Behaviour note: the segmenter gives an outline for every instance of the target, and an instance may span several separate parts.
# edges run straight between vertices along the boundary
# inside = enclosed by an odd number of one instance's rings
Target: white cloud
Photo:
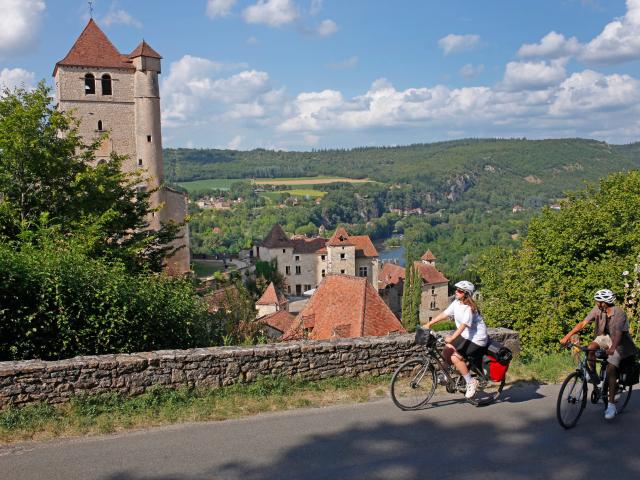
[[[579,57],[582,61],[599,64],[611,64],[623,62],[640,58],[640,0],[626,0],[627,11],[624,17],[615,20],[606,25],[601,33],[595,38],[585,45]]]
[[[228,143],[226,148],[232,150],[238,150],[243,140],[243,138],[241,135],[237,135]]]
[[[324,19],[320,24],[316,30],[317,34],[322,37],[326,37],[332,35],[338,31],[338,27],[336,23],[330,19]]]
[[[461,68],[459,72],[462,77],[467,78],[471,78],[476,76],[480,74],[484,71],[484,65],[482,64],[475,65],[471,64],[466,64]]]
[[[518,50],[517,55],[524,58],[535,57],[555,58],[572,56],[580,52],[581,46],[576,37],[566,38],[561,34],[552,31],[541,39],[540,43],[536,44],[523,44]]]
[[[232,9],[236,3],[237,0],[208,0],[206,8],[206,15],[212,18],[221,17],[225,17],[230,15]]]
[[[543,61],[535,62],[510,62],[506,65],[505,72],[502,83],[503,88],[510,91],[543,89],[560,82],[566,77],[565,66],[566,62],[565,58],[548,62]]]
[[[6,88],[7,89],[11,90],[17,87],[23,87],[30,90],[35,84],[35,74],[21,68],[15,68],[11,69],[7,68],[3,68],[0,72],[0,91]]]
[[[134,17],[125,10],[116,8],[112,5],[106,15],[103,17],[102,22],[104,25],[109,26],[119,24],[130,26],[138,28],[142,28],[142,23],[134,18]]]
[[[470,50],[476,47],[480,41],[480,36],[472,34],[460,35],[450,34],[438,40],[438,45],[443,51],[445,55]]]
[[[357,67],[359,60],[358,56],[352,56],[340,62],[328,64],[329,68],[338,70],[343,69],[349,69]]]
[[[0,0],[0,57],[18,54],[29,50],[32,46],[36,39],[40,24],[42,13],[45,9],[45,4],[44,0]]]
[[[278,27],[293,22],[299,15],[298,10],[291,0],[259,0],[256,4],[248,7],[242,12],[243,17],[247,23],[262,23],[272,27]]]
[[[309,11],[310,15],[317,15],[322,9],[323,4],[323,0],[311,0],[310,10]]]

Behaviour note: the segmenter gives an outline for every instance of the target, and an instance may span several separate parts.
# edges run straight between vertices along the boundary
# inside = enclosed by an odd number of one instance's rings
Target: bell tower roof
[[[109,68],[116,68],[132,70],[135,69],[128,57],[119,53],[119,52],[104,33],[98,26],[94,20],[90,19],[86,26],[79,36],[76,41],[67,54],[62,60],[56,63],[53,74],[55,76],[58,66],[98,67]]]

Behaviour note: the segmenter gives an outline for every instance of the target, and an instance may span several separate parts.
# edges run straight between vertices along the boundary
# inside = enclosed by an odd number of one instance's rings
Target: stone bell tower
[[[140,187],[155,191],[151,197],[151,206],[161,208],[149,218],[150,229],[158,229],[161,222],[175,221],[182,224],[187,214],[187,199],[184,194],[163,186],[163,168],[160,99],[158,76],[161,72],[161,56],[143,40],[130,54],[121,54],[91,18],[88,23],[66,56],[56,64],[53,72],[58,109],[72,111],[74,116],[80,120],[79,132],[86,143],[93,142],[105,133],[109,132],[109,138],[102,142],[96,153],[96,160],[107,159],[113,152],[128,157],[123,164],[123,170],[127,172],[140,171],[146,180]],[[190,261],[188,229],[186,225],[173,245],[182,247],[175,255],[167,259],[166,269],[169,274],[183,274],[190,270]]]

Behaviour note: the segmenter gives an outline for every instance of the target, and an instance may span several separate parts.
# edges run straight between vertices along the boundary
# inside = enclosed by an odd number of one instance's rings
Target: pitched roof
[[[294,238],[292,241],[294,245],[294,253],[317,253],[324,249],[326,254],[325,246],[327,239],[319,237],[313,238]]]
[[[262,247],[271,248],[291,247],[294,245],[292,240],[289,239],[286,234],[282,228],[279,224],[275,224],[267,235],[263,241],[261,245]]]
[[[135,58],[140,56],[144,56],[149,57],[161,59],[162,57],[152,48],[143,40],[129,55],[129,58]]]
[[[448,283],[448,279],[439,271],[432,265],[424,263],[420,261],[414,261],[414,268],[418,269],[422,278],[425,283],[430,284],[444,283]]]
[[[102,67],[107,68],[117,68],[135,70],[135,68],[127,56],[120,54],[104,33],[97,25],[93,19],[90,19],[88,23],[75,42],[67,54],[61,61],[57,62],[54,71],[54,76],[58,66]]]
[[[283,336],[284,341],[304,337],[304,328],[312,330],[307,334],[309,339],[324,339],[366,336],[383,336],[393,332],[405,332],[404,328],[370,283],[365,278],[345,275],[328,275],[322,282],[303,310],[297,316],[293,326]]]
[[[327,246],[351,246],[354,244],[350,242],[350,238],[345,228],[341,227],[338,227],[333,235],[327,243]]]
[[[295,320],[296,316],[285,310],[281,310],[260,318],[258,321],[268,325],[274,329],[279,331],[283,333],[290,329]]]
[[[430,251],[432,250],[427,250],[427,251],[421,258],[421,260],[428,261],[432,261],[436,260],[436,258],[432,252]]]
[[[235,285],[210,292],[203,297],[208,307],[208,312],[214,313],[221,309],[227,309],[233,301],[239,297],[239,292]]]
[[[369,257],[377,257],[378,253],[369,236],[367,235],[363,235],[361,236],[350,236],[349,239],[356,247],[356,252],[357,256],[361,251],[364,256]]]
[[[389,262],[385,262],[381,271],[379,274],[379,289],[383,289],[388,286],[397,284],[401,279],[405,279],[405,268],[399,265]]]
[[[256,303],[258,305],[279,305],[286,304],[287,300],[281,295],[277,294],[275,286],[272,281],[265,290],[260,298]]]

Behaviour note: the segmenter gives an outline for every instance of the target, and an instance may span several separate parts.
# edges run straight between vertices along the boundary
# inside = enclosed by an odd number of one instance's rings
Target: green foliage
[[[513,252],[495,249],[482,258],[477,268],[482,284],[482,307],[485,317],[491,325],[512,328],[518,331],[526,354],[532,355],[539,351],[548,352],[557,350],[559,339],[592,308],[594,291],[601,288],[609,288],[621,295],[623,291],[623,271],[632,269],[640,244],[640,171],[614,174],[600,181],[598,189],[591,187],[568,196],[560,211],[546,209],[530,223],[527,241],[520,250]]]
[[[202,301],[196,296],[194,287],[188,280],[156,275],[128,273],[123,265],[88,255],[84,246],[75,239],[62,237],[53,230],[37,231],[30,242],[0,243],[0,360],[28,359],[32,358],[57,359],[83,355],[179,348],[210,345],[216,339],[211,336],[211,320]]]
[[[412,262],[406,270],[402,301],[401,319],[404,328],[409,332],[413,332],[419,324],[419,316],[421,299],[422,285],[422,279],[419,270],[414,267]]]

